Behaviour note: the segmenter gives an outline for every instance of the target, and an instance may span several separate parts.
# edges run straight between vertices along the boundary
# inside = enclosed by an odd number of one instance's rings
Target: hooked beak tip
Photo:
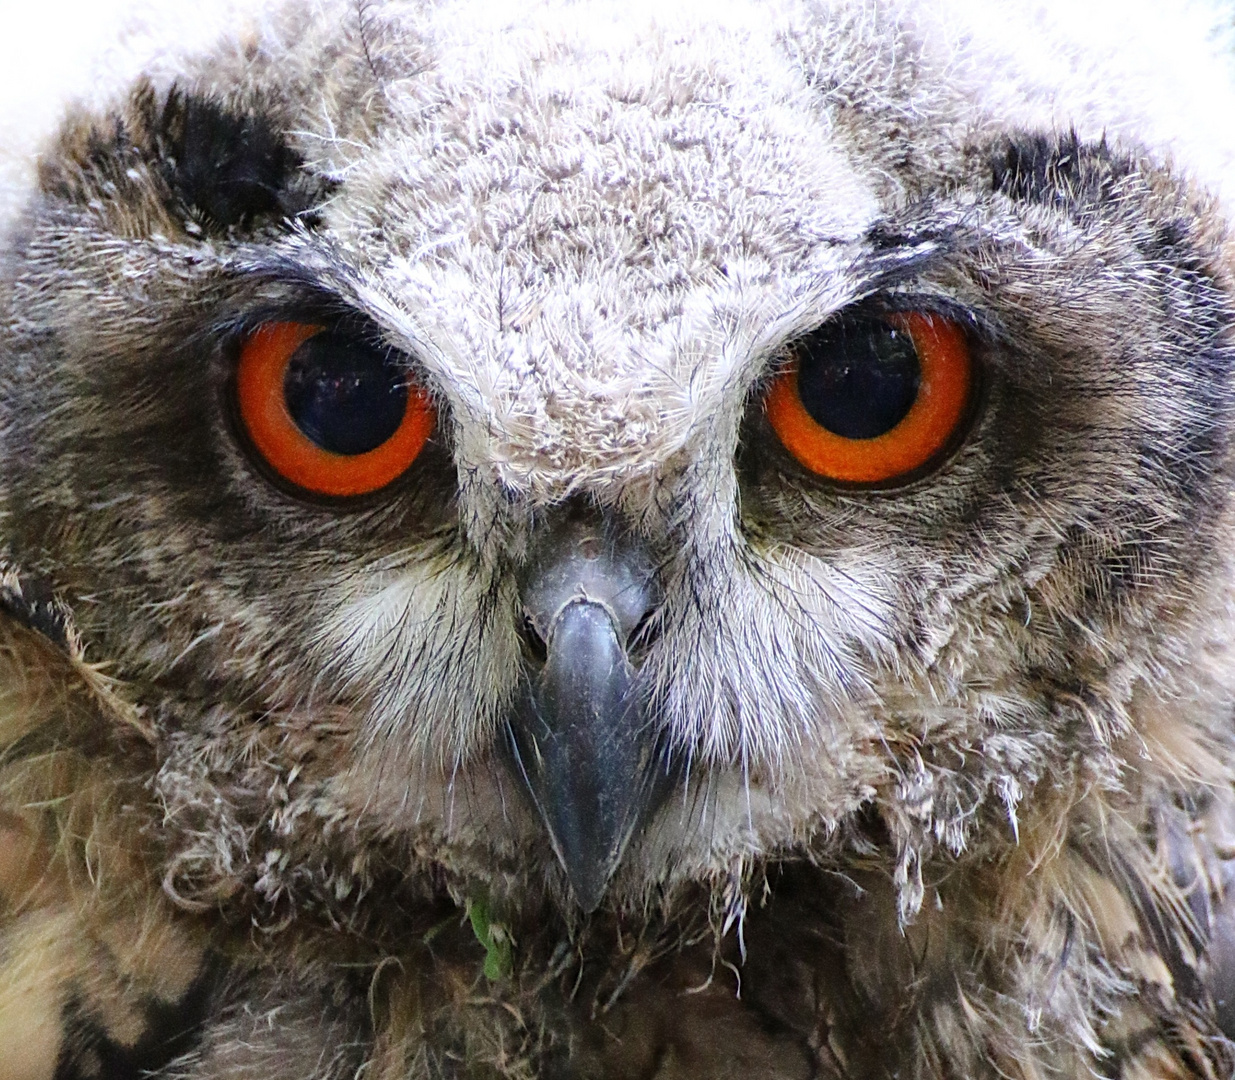
[[[519,581],[527,675],[521,697],[508,718],[510,764],[534,803],[578,906],[588,913],[599,907],[634,835],[656,810],[669,788],[661,730],[650,721],[629,651],[632,640],[646,646],[647,635],[638,632],[661,599],[655,563],[644,543],[607,511],[575,501],[547,515],[532,539]]]
[[[515,769],[531,796],[579,907],[588,914],[599,906],[633,835],[659,805],[664,787],[656,782],[662,770],[659,737],[645,722],[634,684],[634,674],[612,619],[602,605],[581,598],[566,605],[556,619],[544,668],[528,685],[523,699],[508,723],[509,745]]]

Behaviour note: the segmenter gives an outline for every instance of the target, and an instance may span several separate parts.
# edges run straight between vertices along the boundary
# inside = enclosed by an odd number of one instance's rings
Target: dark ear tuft
[[[171,88],[157,121],[157,140],[168,186],[182,205],[208,232],[225,232],[234,227],[248,228],[267,220],[298,219],[311,227],[318,223],[311,210],[328,193],[329,184],[308,174],[299,155],[290,147],[271,114],[259,108],[228,105],[206,96]]]
[[[330,183],[304,169],[304,162],[287,141],[275,111],[259,103],[227,101],[174,87],[163,96],[145,79],[134,87],[123,109],[109,115],[73,117],[62,132],[59,151],[41,163],[42,188],[50,194],[85,205],[104,204],[129,232],[141,232],[142,222],[182,225],[190,234],[226,235],[234,230],[249,230],[295,219],[312,227],[317,223],[312,211],[330,191]]]
[[[274,127],[269,117],[259,112],[231,111],[215,101],[173,89],[167,98],[160,124],[165,156],[164,161],[169,186],[188,210],[195,211],[205,224],[221,229],[250,224],[263,216],[291,217],[299,210],[286,199],[302,163]]]
[[[1104,140],[1094,143],[1082,143],[1074,131],[1064,136],[1029,134],[1011,137],[992,157],[992,189],[1012,198],[1073,209],[1101,204],[1111,197],[1117,182],[1133,170],[1132,163],[1112,153]]]

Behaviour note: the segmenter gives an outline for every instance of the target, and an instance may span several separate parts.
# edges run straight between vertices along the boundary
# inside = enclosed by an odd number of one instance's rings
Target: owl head
[[[1175,754],[1181,773],[1206,768],[1205,737],[1230,699],[1213,657],[1228,628],[1232,315],[1221,195],[1226,146],[1204,124],[1232,104],[1209,68],[1159,63],[1160,96],[1141,92],[1134,45],[1174,28],[1119,29],[1100,45],[1062,15],[1004,12],[997,25],[961,4],[784,3],[692,5],[443,2],[291,5],[236,24],[215,49],[164,59],[101,106],[74,111],[41,157],[37,187],[9,233],[0,336],[0,500],[10,609],[34,620],[46,601],[155,732],[173,890],[186,897],[346,891],[375,851],[412,872],[575,907],[635,906],[689,883],[724,883],[773,858],[879,850],[891,855],[904,918],[921,903],[926,858],[1011,842],[1026,807],[1091,785],[1128,786],[1137,754]],[[1170,703],[1186,687],[1200,709],[1191,735],[1171,741]]]

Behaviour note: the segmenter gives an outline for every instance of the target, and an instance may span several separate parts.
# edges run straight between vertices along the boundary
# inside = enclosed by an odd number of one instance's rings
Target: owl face
[[[1119,782],[1143,698],[1171,693],[1204,626],[1223,621],[1222,554],[1231,353],[1218,211],[1147,152],[997,114],[943,76],[949,62],[909,12],[791,5],[633,16],[614,8],[386,5],[311,16],[293,7],[263,32],[195,62],[176,85],[140,82],[106,115],[73,118],[45,163],[6,284],[2,382],[5,529],[13,562],[69,604],[91,660],[103,661],[158,728],[170,827],[201,836],[212,813],[325,859],[343,830],[514,894],[541,887],[584,906],[630,902],[683,882],[721,880],[764,858],[877,842],[897,851],[904,910],[920,902],[924,855],[1010,837],[1022,799],[1045,787]]]

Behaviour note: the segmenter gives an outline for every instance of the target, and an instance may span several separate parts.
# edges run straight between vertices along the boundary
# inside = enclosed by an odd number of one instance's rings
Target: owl
[[[254,0],[213,11],[210,32],[140,29],[7,177],[0,263],[0,1079],[5,1080],[725,1080],[1228,1079],[1235,1071],[1235,433],[1235,94],[1206,10],[924,0],[622,0]]]

